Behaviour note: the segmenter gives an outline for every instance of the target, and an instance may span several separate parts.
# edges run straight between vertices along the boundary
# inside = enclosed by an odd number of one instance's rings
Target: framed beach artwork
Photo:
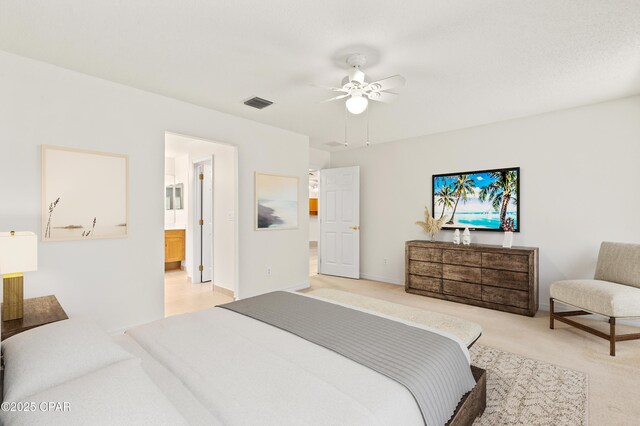
[[[275,175],[260,173],[255,173],[255,230],[263,230],[294,229],[298,227],[298,193],[299,181],[297,177]]]
[[[504,231],[506,223],[513,221],[514,232],[520,232],[520,167],[433,175],[432,180],[433,195],[432,202],[432,211],[436,219],[443,217],[447,219],[442,229],[461,229],[468,228],[472,230],[487,231]]]
[[[106,238],[122,238],[128,235],[128,156],[124,155],[98,152],[43,145],[41,154],[42,162],[42,241],[82,240]]]

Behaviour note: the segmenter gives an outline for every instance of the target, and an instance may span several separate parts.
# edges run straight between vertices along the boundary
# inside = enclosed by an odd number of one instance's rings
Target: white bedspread
[[[416,403],[411,394],[400,384],[331,351],[276,328],[224,309],[210,309],[201,312],[173,317],[136,327],[126,333],[182,381],[185,386],[213,416],[227,425],[422,425],[422,418]]]

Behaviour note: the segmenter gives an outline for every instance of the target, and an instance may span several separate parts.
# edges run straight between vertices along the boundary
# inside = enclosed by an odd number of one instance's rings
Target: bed
[[[123,335],[109,338],[92,324],[73,319],[43,327],[16,336],[3,343],[3,358],[6,365],[4,404],[0,419],[6,425],[85,424],[295,425],[419,425],[430,424],[469,425],[484,410],[486,385],[485,371],[469,366],[467,344],[448,332],[436,333],[425,326],[360,307],[317,295],[277,292],[225,306],[168,318],[132,328]],[[430,338],[445,339],[456,355],[442,355],[446,360],[461,357],[473,384],[443,404],[448,406],[444,421],[434,421],[416,396],[418,392],[396,378],[390,377],[376,359],[365,365],[371,351],[356,348],[355,352],[364,352],[365,361],[356,362],[351,355],[353,340],[369,345],[373,339],[348,337],[346,347],[330,347],[324,341],[314,342],[312,334],[328,330],[330,321],[323,321],[321,327],[301,338],[305,328],[287,330],[245,310],[263,311],[270,303],[278,317],[281,311],[300,311],[292,321],[297,326],[308,318],[311,325],[318,322],[308,313],[319,307],[338,319],[340,315],[368,315],[365,325],[377,320],[376,330],[388,323],[394,331],[407,329],[411,333],[430,331]],[[293,303],[296,307],[281,309],[279,302]],[[400,363],[392,361],[390,367],[393,371]],[[70,403],[68,409],[55,403]],[[340,334],[336,328],[330,335]],[[417,346],[407,345],[413,352]],[[440,406],[428,410],[442,410]]]

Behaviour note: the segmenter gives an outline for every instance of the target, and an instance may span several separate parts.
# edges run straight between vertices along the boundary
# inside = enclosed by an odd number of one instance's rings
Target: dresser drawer
[[[479,268],[455,265],[444,264],[442,268],[442,278],[450,280],[461,281],[475,283],[481,283],[481,269]]]
[[[524,291],[515,290],[495,287],[483,286],[482,289],[482,301],[505,305],[508,305],[523,308],[528,308],[529,304],[529,293]]]
[[[444,250],[443,255],[443,263],[462,265],[476,266],[480,267],[482,263],[481,253],[476,251],[464,250]]]
[[[482,253],[482,267],[486,268],[525,272],[529,271],[529,258],[525,255],[518,255],[495,253],[488,253]]]
[[[508,312],[533,316],[538,308],[538,247],[518,247],[507,249],[501,246],[484,244],[474,244],[466,246],[456,245],[450,242],[415,240],[405,242],[405,290],[410,293]]]
[[[444,250],[433,248],[427,248],[423,247],[409,246],[409,259],[416,260],[432,262],[442,262],[442,251]]]
[[[455,281],[443,280],[442,285],[442,292],[445,294],[453,295],[466,298],[478,300],[482,300],[481,285]]]
[[[426,262],[410,260],[409,265],[409,274],[421,275],[439,278],[442,278],[442,264],[440,263]]]
[[[487,269],[482,269],[482,284],[492,286],[528,291],[529,289],[529,275],[525,272],[518,272],[501,270]]]
[[[414,275],[409,275],[409,287],[411,288],[428,291],[432,292],[441,293],[442,289],[442,279],[438,278]]]

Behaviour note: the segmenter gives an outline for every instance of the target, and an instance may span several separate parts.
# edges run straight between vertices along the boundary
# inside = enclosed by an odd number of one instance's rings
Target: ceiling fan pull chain
[[[344,146],[347,147],[348,147],[347,136],[347,115],[348,117],[346,106],[345,109],[344,114],[345,112],[344,119]]]
[[[366,120],[367,118],[366,136],[366,146],[369,147],[370,145],[369,135],[369,131],[370,119],[369,120],[370,114],[370,108],[367,108],[367,115]]]

